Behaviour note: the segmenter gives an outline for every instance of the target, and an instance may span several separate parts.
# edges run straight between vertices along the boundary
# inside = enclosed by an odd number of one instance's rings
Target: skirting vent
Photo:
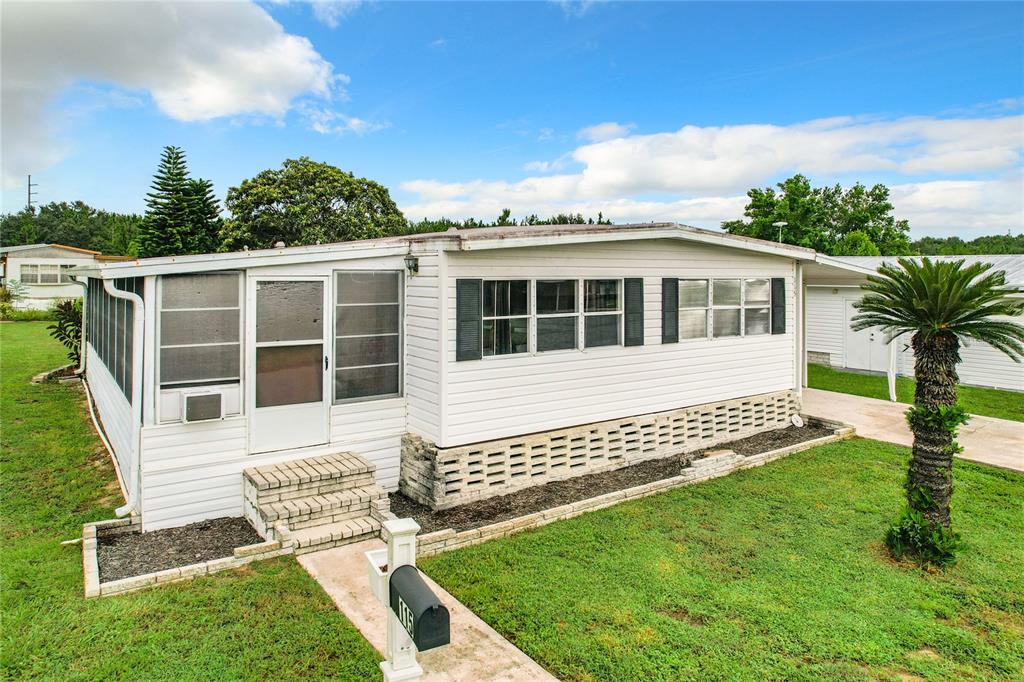
[[[435,509],[447,508],[556,480],[620,468],[643,461],[686,453],[758,433],[788,426],[791,415],[800,412],[799,398],[792,390],[555,430],[517,437],[443,449],[411,433],[403,437],[399,487],[404,494]]]

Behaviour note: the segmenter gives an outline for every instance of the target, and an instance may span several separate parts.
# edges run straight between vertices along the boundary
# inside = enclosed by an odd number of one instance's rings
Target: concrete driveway
[[[844,422],[855,426],[858,436],[910,446],[912,442],[912,435],[903,416],[909,405],[841,393],[805,388],[803,392],[803,413]],[[963,448],[962,458],[1004,468],[1024,472],[1024,423],[975,415],[959,432],[958,441]]]

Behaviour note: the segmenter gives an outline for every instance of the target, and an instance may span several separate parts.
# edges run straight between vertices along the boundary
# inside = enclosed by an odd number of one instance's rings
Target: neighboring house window
[[[374,397],[395,396],[400,394],[401,320],[401,273],[392,271],[336,272],[337,302],[335,312],[335,401]]]
[[[710,293],[709,281],[705,279],[698,280],[679,280],[678,286],[679,294],[679,339],[707,338],[708,334],[709,293]]]
[[[529,280],[498,280],[483,282],[482,319],[482,356],[504,355],[529,352]]]
[[[40,284],[39,278],[40,276],[39,265],[31,265],[25,264],[20,267],[20,280],[22,284]]]
[[[741,335],[741,317],[742,313],[741,302],[742,291],[740,279],[715,279],[712,285],[712,325],[714,337],[729,337]]]
[[[237,273],[212,273],[206,274],[172,275],[163,276],[160,281],[159,348],[159,383],[162,388],[217,384],[239,383],[241,375],[241,276]]]
[[[536,285],[536,350],[540,352],[556,350],[574,349],[578,347],[579,308],[578,301],[578,280],[537,280]]]
[[[21,279],[22,284],[59,284],[70,283],[74,281],[68,271],[76,266],[73,265],[43,264],[23,264],[20,269]]]
[[[747,279],[744,283],[744,334],[748,336],[769,334],[771,317],[770,313],[771,297],[771,287],[769,279]]]
[[[60,274],[59,278],[61,284],[68,283],[72,283],[75,281],[73,277],[70,273],[70,270],[74,268],[74,265],[62,264],[64,265],[60,265]]]
[[[584,280],[584,345],[588,348],[621,344],[622,317],[621,296],[621,279]]]

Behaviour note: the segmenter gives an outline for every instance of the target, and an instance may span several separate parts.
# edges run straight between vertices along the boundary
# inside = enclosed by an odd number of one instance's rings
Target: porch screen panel
[[[241,318],[240,274],[235,272],[162,276],[160,283],[159,342],[159,383],[162,388],[239,383],[241,376]]]
[[[400,395],[402,334],[401,329],[401,273],[396,271],[336,272],[335,341],[335,374],[334,401],[343,401]]]
[[[134,326],[134,309],[130,301],[115,298],[106,292],[101,279],[89,278],[86,302],[86,343],[92,347],[94,352],[113,378],[127,399],[131,401],[133,380]],[[122,278],[113,281],[115,288],[142,295],[142,278]]]

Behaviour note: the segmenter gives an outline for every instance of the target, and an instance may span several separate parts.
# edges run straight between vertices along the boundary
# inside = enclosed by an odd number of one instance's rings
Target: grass
[[[817,364],[808,364],[808,385],[813,388],[888,400],[888,384],[884,375],[844,371]],[[959,402],[968,413],[1024,422],[1024,394],[1018,392],[968,386],[959,386],[958,391]],[[898,401],[909,404],[913,402],[914,388],[915,384],[913,378],[897,377],[896,387]]]
[[[0,437],[0,508],[3,543],[0,547],[0,611],[4,616],[0,641],[0,679],[28,678],[102,680],[131,679],[286,679],[296,677],[320,679],[363,680],[379,678],[378,655],[291,556],[249,565],[245,568],[138,593],[85,601],[83,594],[80,545],[60,546],[62,540],[79,537],[84,522],[113,517],[113,508],[122,502],[112,466],[87,420],[81,387],[55,384],[29,385],[30,376],[66,362],[63,348],[47,336],[44,322],[0,322],[0,418],[3,428]]]
[[[816,680],[1023,679],[1024,662],[1024,476],[957,460],[953,522],[968,543],[958,564],[940,574],[890,560],[881,543],[886,528],[901,508],[908,449],[860,439],[819,447],[763,467],[600,511],[517,535],[424,560],[421,568],[561,680]]]

